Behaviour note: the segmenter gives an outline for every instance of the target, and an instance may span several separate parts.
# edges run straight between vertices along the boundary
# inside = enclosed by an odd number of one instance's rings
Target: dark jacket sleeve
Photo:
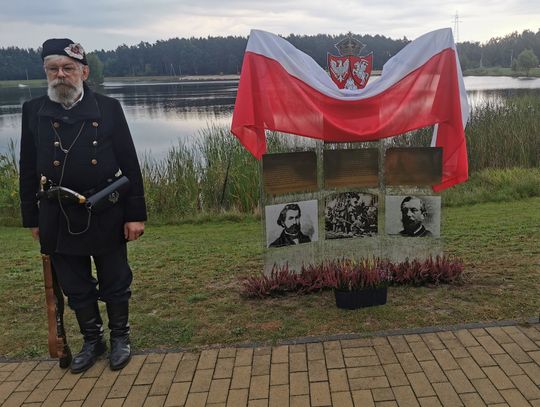
[[[116,157],[123,174],[130,180],[130,191],[126,198],[125,205],[124,222],[141,221],[145,221],[147,216],[142,175],[135,148],[123,110],[119,102],[115,101],[117,113],[115,115],[115,128],[113,138],[113,145]]]
[[[37,165],[36,161],[37,157],[35,139],[31,131],[29,123],[30,119],[30,107],[28,102],[23,103],[22,124],[22,129],[20,147],[19,174],[19,189],[21,205],[22,222],[24,227],[38,227],[39,214],[36,195],[39,187],[39,176],[36,171]]]

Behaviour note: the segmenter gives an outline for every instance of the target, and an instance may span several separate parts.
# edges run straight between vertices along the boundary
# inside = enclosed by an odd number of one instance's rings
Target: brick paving
[[[437,329],[357,338],[350,336],[325,340],[308,339],[278,346],[207,349],[197,352],[150,353],[135,355],[129,365],[121,371],[111,372],[105,359],[101,359],[87,372],[76,375],[61,369],[54,360],[0,363],[0,405],[8,407],[15,406],[165,406],[231,406],[235,407],[334,406],[360,407],[407,406],[483,406],[540,407],[540,324],[535,322],[525,325],[487,326],[471,328],[451,328],[443,332]]]

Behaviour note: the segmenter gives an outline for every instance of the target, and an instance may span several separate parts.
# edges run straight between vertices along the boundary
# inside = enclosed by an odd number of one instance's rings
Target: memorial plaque
[[[378,149],[372,148],[366,149],[334,150],[324,150],[324,169],[325,187],[329,188],[352,187],[378,187],[378,162],[379,154]]]
[[[425,185],[433,185],[441,182],[442,172],[442,148],[438,147],[419,147],[415,148],[390,148],[386,151],[385,166],[385,183],[387,186],[410,185],[420,186]]]
[[[293,192],[309,192],[318,190],[317,181],[317,160],[315,152],[295,152],[291,153],[267,154],[263,156],[263,186],[266,193],[272,195],[280,195]]]

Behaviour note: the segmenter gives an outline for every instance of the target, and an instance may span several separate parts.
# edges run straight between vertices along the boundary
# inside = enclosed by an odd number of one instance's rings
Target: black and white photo
[[[326,239],[336,239],[358,237],[373,236],[377,234],[378,230],[378,199],[376,195],[353,192],[346,192],[331,195],[326,199],[325,212],[325,235]]]
[[[422,196],[406,195],[404,196],[386,196],[386,208],[385,225],[386,233],[390,235],[397,235],[407,237],[440,237],[440,222],[441,200],[439,196]]]
[[[311,200],[275,205],[270,205],[265,207],[267,247],[271,248],[289,246],[313,242],[318,240],[318,219],[317,200]]]

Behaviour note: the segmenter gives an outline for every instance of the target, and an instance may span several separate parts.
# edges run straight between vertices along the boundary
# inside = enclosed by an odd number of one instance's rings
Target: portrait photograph
[[[377,195],[354,192],[345,192],[331,195],[326,199],[325,206],[325,239],[336,239],[360,237],[373,236],[378,233],[378,199]]]
[[[290,246],[318,241],[318,204],[317,200],[309,200],[276,205],[269,205],[265,207],[266,229],[266,247],[271,248]]]
[[[441,200],[440,196],[422,196],[404,195],[402,196],[386,196],[385,223],[385,230],[386,234],[407,237],[440,237],[441,204]]]

